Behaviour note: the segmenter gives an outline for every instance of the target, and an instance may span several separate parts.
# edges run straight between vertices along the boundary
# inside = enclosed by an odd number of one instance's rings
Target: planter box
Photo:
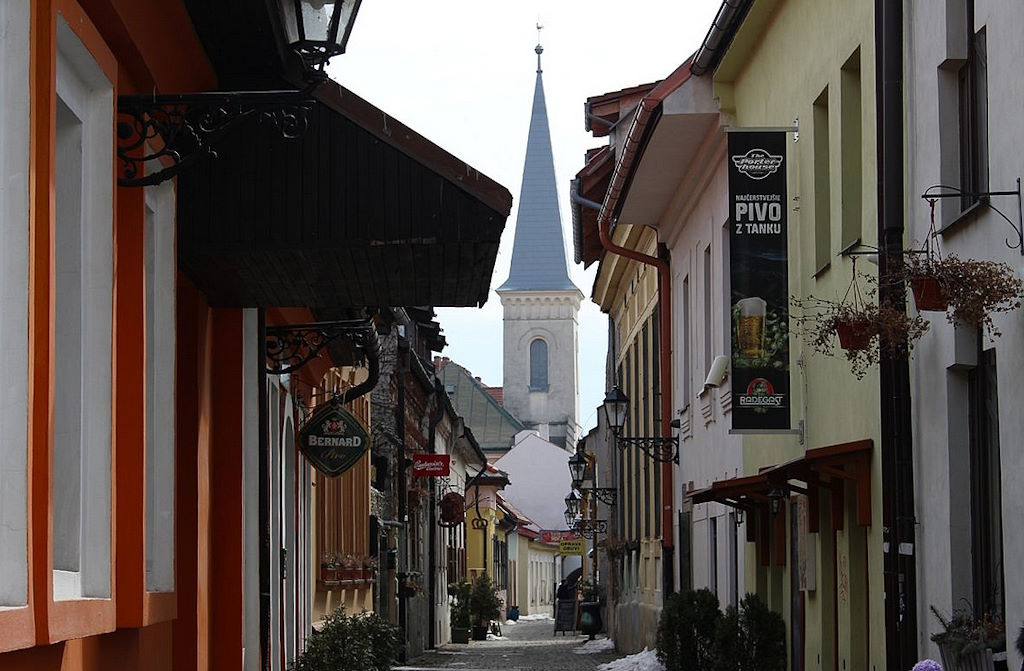
[[[992,649],[987,649],[969,654],[955,661],[952,651],[946,646],[940,644],[940,655],[944,671],[995,671],[994,657],[997,653],[993,653]],[[1001,657],[1005,657],[1005,653],[998,653]]]
[[[451,632],[451,643],[468,644],[470,639],[470,628],[452,627]]]

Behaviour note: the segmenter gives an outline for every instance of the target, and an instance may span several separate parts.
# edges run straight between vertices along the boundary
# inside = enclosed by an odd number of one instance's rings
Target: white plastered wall
[[[54,441],[54,599],[107,598],[111,593],[111,420],[113,241],[113,87],[84,45],[60,15],[57,21],[57,106],[56,289]]]
[[[28,232],[29,104],[29,3],[12,0],[0,0],[0,310],[6,317],[0,324],[0,376],[5,382],[0,393],[0,609],[24,606],[27,602],[27,385]]]

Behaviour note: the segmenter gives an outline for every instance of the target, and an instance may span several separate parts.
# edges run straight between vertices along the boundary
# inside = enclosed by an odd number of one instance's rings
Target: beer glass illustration
[[[752,358],[760,358],[765,355],[764,344],[766,305],[766,301],[758,297],[750,297],[739,300],[737,304],[739,311],[737,330],[737,338],[742,355]]]

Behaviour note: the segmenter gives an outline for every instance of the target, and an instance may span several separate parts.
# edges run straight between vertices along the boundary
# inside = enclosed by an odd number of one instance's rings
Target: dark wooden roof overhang
[[[576,194],[589,201],[599,204],[603,201],[608,188],[615,163],[613,153],[609,146],[588,151],[586,165],[577,174],[571,188],[576,188]],[[598,210],[573,201],[571,206],[572,212],[575,263],[583,263],[585,268],[600,259],[604,251],[600,241],[597,225]]]
[[[300,139],[286,140],[272,122],[251,118],[217,145],[218,159],[202,161],[178,176],[178,265],[216,307],[264,307],[479,306],[486,302],[499,242],[513,200],[509,191],[332,80],[327,80],[315,91],[308,129]],[[303,88],[303,73],[298,57],[286,47],[278,19],[265,0],[233,0],[214,3],[186,0],[187,8],[223,90],[254,90]]]
[[[845,507],[845,488],[848,481],[854,487],[857,525],[870,526],[872,517],[871,498],[871,457],[874,441],[866,439],[807,450],[803,457],[761,469],[758,474],[718,481],[705,488],[685,494],[694,504],[714,501],[757,515],[757,523],[747,523],[747,540],[752,543],[759,538],[767,539],[772,518],[769,512],[769,492],[775,489],[804,494],[808,497],[808,532],[818,533],[820,529],[820,511],[819,496],[822,489],[830,494],[832,530],[844,529]],[[785,564],[785,515],[774,515],[776,557]],[[762,563],[768,564],[770,547],[766,541],[762,546]]]

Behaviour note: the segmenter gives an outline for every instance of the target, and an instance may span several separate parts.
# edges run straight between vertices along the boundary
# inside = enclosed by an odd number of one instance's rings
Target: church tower
[[[574,451],[578,435],[578,314],[583,294],[569,278],[565,244],[559,209],[552,149],[543,88],[541,62],[542,46],[538,43],[536,81],[509,277],[497,290],[504,310],[503,373],[504,406],[528,428],[536,428],[552,442]]]

